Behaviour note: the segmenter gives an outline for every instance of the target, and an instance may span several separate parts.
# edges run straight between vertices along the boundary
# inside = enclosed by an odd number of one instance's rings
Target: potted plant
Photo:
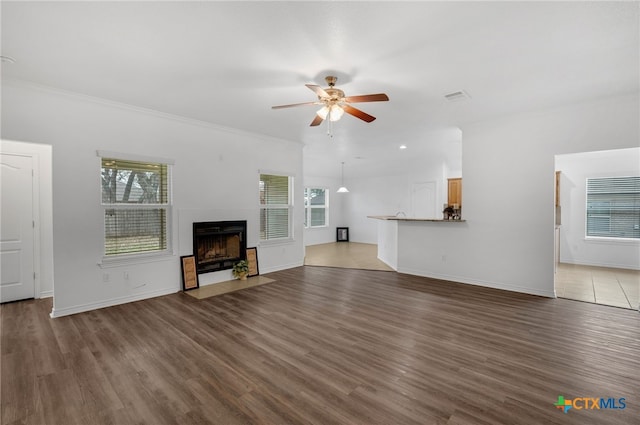
[[[248,260],[241,260],[237,262],[233,265],[233,267],[232,272],[234,277],[239,279],[242,280],[246,280],[249,272],[249,265],[247,261]]]

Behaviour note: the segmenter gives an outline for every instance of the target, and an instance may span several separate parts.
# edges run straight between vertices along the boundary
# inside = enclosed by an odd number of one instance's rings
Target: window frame
[[[616,212],[616,202],[621,202],[620,198],[624,199],[622,195],[629,194],[628,199],[632,204],[627,215],[633,214],[635,210],[640,214],[640,207],[637,202],[640,198],[640,190],[632,191],[623,191],[636,184],[640,181],[640,176],[603,176],[601,177],[592,177],[586,178],[585,187],[585,212],[584,235],[586,241],[619,242],[640,242],[640,234],[637,236],[618,236],[615,234],[610,234],[594,235],[592,230],[590,235],[590,229],[596,227],[592,220],[605,220],[610,225],[619,223],[619,221],[614,221]],[[623,181],[621,186],[617,187],[618,191],[614,192],[597,192],[605,185],[604,180],[613,180],[615,179]],[[591,212],[590,205],[596,203],[609,204],[608,214],[600,214]],[[594,199],[594,197],[602,194],[607,194],[612,195],[608,198]],[[594,181],[593,189],[591,189],[590,181]],[[634,180],[628,182],[624,182],[624,180]]]
[[[258,176],[258,197],[259,215],[258,219],[259,223],[259,242],[261,245],[285,243],[290,242],[294,240],[294,228],[293,224],[294,210],[294,189],[295,177],[292,175],[287,173],[268,171],[259,171]],[[263,180],[263,176],[287,177],[287,204],[263,204],[261,201],[261,188],[260,184]],[[279,238],[263,238],[263,234],[264,233],[262,226],[262,212],[270,209],[277,210],[287,210],[287,236]]]
[[[309,186],[304,188],[304,206],[305,212],[304,229],[318,229],[325,228],[329,227],[329,218],[330,198],[329,200],[330,189],[326,187],[313,186]],[[324,204],[320,205],[313,205],[310,203],[307,204],[307,191],[311,190],[323,190],[325,200]],[[312,209],[324,209],[324,224],[314,226],[312,225],[311,216]]]
[[[170,159],[105,151],[98,150],[97,153],[100,171],[98,175],[100,191],[100,201],[102,216],[102,260],[99,265],[104,266],[124,264],[131,262],[139,262],[154,261],[173,257],[173,202],[172,177],[174,161]],[[102,196],[102,175],[103,163],[105,159],[132,162],[166,165],[166,202],[162,203],[132,204],[104,202]],[[164,237],[166,245],[165,249],[149,250],[123,253],[107,254],[106,249],[106,237],[105,218],[107,210],[159,210],[164,210]]]

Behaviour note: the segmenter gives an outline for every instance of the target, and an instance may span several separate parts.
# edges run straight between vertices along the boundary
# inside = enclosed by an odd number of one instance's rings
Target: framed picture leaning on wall
[[[182,283],[183,291],[185,291],[198,288],[199,286],[198,273],[197,275],[195,260],[195,256],[191,255],[189,256],[181,256]]]
[[[246,255],[249,266],[249,270],[248,277],[256,276],[259,275],[258,257],[257,252],[257,247],[251,247],[246,249]]]

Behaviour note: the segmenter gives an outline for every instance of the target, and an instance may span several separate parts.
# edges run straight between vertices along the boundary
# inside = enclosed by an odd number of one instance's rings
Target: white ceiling
[[[639,92],[639,2],[335,2],[16,2],[2,1],[2,54],[15,58],[15,64],[2,63],[2,78],[18,79],[252,132],[305,143],[305,173],[324,176],[323,166],[338,174],[340,161],[371,170],[412,156],[442,154],[465,123],[603,97]],[[350,95],[386,92],[391,101],[355,105],[378,119],[369,124],[347,115],[334,125],[334,139],[326,136],[326,126],[309,127],[317,106],[272,110],[271,105],[315,101],[315,95],[303,85],[310,82],[325,86],[324,76],[330,73],[339,77],[337,86]],[[472,100],[452,103],[445,100],[444,94],[464,89]],[[410,148],[399,152],[398,146],[404,143]]]

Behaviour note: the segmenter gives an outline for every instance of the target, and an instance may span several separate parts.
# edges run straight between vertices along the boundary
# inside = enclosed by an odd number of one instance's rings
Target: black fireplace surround
[[[199,222],[193,223],[193,251],[196,261],[196,269],[198,274],[218,271],[232,268],[234,263],[246,259],[246,221],[221,221],[217,222]]]

